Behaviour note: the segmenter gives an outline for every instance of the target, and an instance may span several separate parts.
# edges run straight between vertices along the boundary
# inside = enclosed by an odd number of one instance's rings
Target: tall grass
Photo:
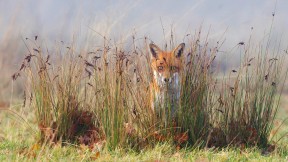
[[[211,73],[211,66],[216,56],[216,52],[217,46],[211,50],[209,49],[207,40],[203,40],[206,42],[200,42],[201,35],[197,34],[193,40],[188,46],[188,52],[185,65],[186,67],[183,73],[183,77],[181,85],[182,90],[180,108],[178,112],[178,122],[183,132],[184,131],[188,131],[189,139],[189,143],[193,145],[198,144],[204,145],[210,128],[210,120],[209,115],[212,111],[212,104],[214,95],[215,95],[213,90],[214,82],[213,76]],[[201,46],[201,43],[205,45],[203,49]]]
[[[109,149],[123,148],[130,147],[134,149],[140,149],[153,146],[159,142],[171,142],[177,145],[208,147],[223,147],[231,145],[240,146],[244,145],[264,147],[268,145],[268,139],[278,107],[278,92],[286,77],[287,70],[283,69],[284,59],[281,55],[274,56],[269,54],[269,48],[261,49],[255,49],[248,45],[239,44],[239,48],[244,48],[245,53],[239,69],[231,71],[222,81],[216,80],[217,70],[213,66],[221,45],[218,43],[214,46],[209,43],[208,38],[201,40],[200,32],[189,39],[184,58],[185,69],[182,73],[181,98],[177,112],[176,121],[162,116],[152,113],[150,108],[149,85],[152,75],[149,64],[150,58],[147,48],[148,41],[136,42],[133,36],[133,45],[126,47],[113,45],[106,37],[102,46],[87,52],[76,52],[72,47],[56,54],[51,54],[46,50],[38,48],[37,41],[31,45],[27,45],[29,54],[25,59],[21,69],[31,81],[32,105],[35,111],[42,141],[49,140],[55,142],[71,142],[79,144],[86,144],[92,147],[97,144],[102,143]],[[58,61],[51,61],[51,57],[58,57]]]
[[[68,50],[65,54],[66,59],[61,62],[61,66],[55,66],[51,64],[50,59],[51,54],[43,52],[46,49],[36,48],[31,48],[31,53],[27,56],[26,56],[22,66],[31,82],[31,87],[32,93],[31,95],[32,105],[35,109],[36,116],[39,127],[41,131],[41,141],[48,137],[54,141],[61,139],[64,141],[70,139],[73,123],[72,118],[75,117],[75,113],[85,106],[85,103],[81,102],[81,80],[83,68],[80,65],[78,59],[68,54],[72,51]]]
[[[219,103],[216,109],[217,123],[221,123],[222,130],[226,136],[226,145],[234,144],[238,145],[241,144],[256,145],[262,147],[266,147],[268,144],[268,140],[279,105],[278,105],[286,77],[287,73],[287,69],[283,69],[285,66],[285,56],[278,53],[272,53],[273,51],[266,47],[255,49],[256,48],[249,45],[238,45],[245,50],[243,60],[240,66],[237,70],[231,70],[227,80],[224,81],[224,87],[220,94],[218,99]]]

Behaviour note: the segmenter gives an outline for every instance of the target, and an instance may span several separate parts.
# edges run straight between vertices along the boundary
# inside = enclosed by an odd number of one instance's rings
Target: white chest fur
[[[157,92],[155,89],[154,94],[154,101],[153,105],[156,112],[160,110],[161,109],[166,109],[170,108],[172,115],[174,115],[176,110],[177,110],[179,104],[181,89],[181,78],[179,74],[180,73],[176,73],[172,74],[170,78],[169,77],[169,82],[164,82],[163,76],[160,74],[154,71],[154,80],[160,89]]]

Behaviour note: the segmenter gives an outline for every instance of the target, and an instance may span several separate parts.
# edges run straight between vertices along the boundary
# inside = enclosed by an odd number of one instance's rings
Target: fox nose
[[[164,78],[164,82],[169,82],[169,78]]]

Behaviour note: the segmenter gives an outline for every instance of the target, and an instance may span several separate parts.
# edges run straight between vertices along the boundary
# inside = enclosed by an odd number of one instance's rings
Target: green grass
[[[136,152],[131,149],[118,148],[111,150],[104,149],[99,152],[96,150],[90,150],[87,146],[83,146],[68,144],[64,146],[56,145],[52,147],[46,146],[32,149],[36,142],[35,137],[39,136],[32,130],[37,128],[37,123],[33,112],[28,108],[23,108],[19,105],[12,108],[16,112],[21,115],[26,115],[25,120],[29,122],[29,126],[8,110],[1,110],[0,115],[0,161],[92,161],[96,159],[100,161],[154,161],[158,160],[163,161],[238,161],[287,161],[288,157],[288,147],[287,143],[288,139],[287,133],[288,127],[288,122],[286,122],[281,126],[274,139],[275,141],[285,135],[277,144],[276,148],[273,152],[266,155],[262,154],[263,150],[256,148],[245,148],[243,149],[230,147],[218,150],[214,149],[186,149],[184,148],[178,151],[172,146],[166,143],[158,144],[153,148],[144,149],[140,152]],[[276,129],[280,122],[287,117],[287,104],[285,99],[282,99],[280,109],[276,119],[275,128]],[[286,98],[285,94],[282,98]]]
[[[214,44],[209,43],[209,38],[201,38],[201,29],[198,34],[189,37],[185,54],[185,69],[181,83],[182,90],[175,120],[170,119],[169,114],[154,114],[150,112],[149,85],[152,74],[149,65],[150,60],[146,47],[149,41],[139,42],[133,42],[133,46],[127,47],[117,46],[105,39],[102,46],[87,53],[82,49],[77,53],[75,44],[68,48],[58,47],[55,54],[51,54],[48,49],[43,49],[37,40],[26,42],[29,53],[25,58],[18,72],[27,79],[24,103],[24,107],[16,106],[8,110],[3,109],[3,117],[0,122],[3,127],[1,131],[1,160],[16,161],[34,160],[39,161],[87,161],[95,159],[106,161],[152,161],[157,160],[168,161],[227,161],[264,160],[284,160],[287,156],[287,138],[285,130],[288,125],[286,121],[281,125],[280,115],[276,118],[276,113],[281,110],[278,103],[287,74],[285,63],[285,56],[280,53],[280,46],[270,47],[270,43],[254,47],[250,43],[237,45],[238,51],[243,56],[237,71],[230,71],[228,76],[221,81],[217,80],[217,69],[213,68],[215,59],[221,46],[221,42]],[[187,140],[180,142],[178,135],[186,132]],[[172,36],[169,47],[173,49],[174,41]],[[273,141],[268,141],[272,133]],[[271,47],[277,50],[271,52]],[[201,43],[206,46],[200,48]]]
[[[153,149],[142,150],[144,152],[137,153],[132,150],[116,149],[112,151],[102,150],[99,155],[96,156],[98,161],[154,161],[158,160],[165,161],[248,161],[287,161],[288,155],[288,149],[278,148],[270,154],[265,156],[261,154],[261,150],[254,148],[240,150],[239,148],[228,148],[220,150],[207,150],[199,149],[187,150],[183,149],[179,151],[167,144],[156,145]],[[7,135],[9,139],[1,140],[0,145],[0,160],[3,161],[83,161],[92,161],[96,154],[96,152],[91,151],[87,148],[82,148],[78,146],[74,146],[70,145],[64,146],[57,145],[53,147],[45,147],[30,151],[29,151],[33,144],[33,133],[28,133],[28,134],[11,138]],[[2,125],[8,122],[12,122],[11,119],[5,118],[6,122],[2,122],[1,128],[7,127],[6,132],[7,134],[25,131],[22,125],[11,127],[11,123],[7,125]],[[284,147],[285,142],[278,146]]]

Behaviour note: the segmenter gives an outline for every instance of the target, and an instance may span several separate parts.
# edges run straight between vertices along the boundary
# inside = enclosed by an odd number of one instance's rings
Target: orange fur
[[[164,51],[162,50],[154,44],[150,44],[149,46],[151,57],[151,67],[153,74],[153,78],[150,84],[151,107],[153,112],[160,107],[164,108],[165,102],[169,101],[174,104],[173,109],[173,113],[177,107],[180,98],[181,84],[180,86],[181,80],[181,73],[183,70],[182,55],[184,50],[185,44],[183,43],[171,51]]]

